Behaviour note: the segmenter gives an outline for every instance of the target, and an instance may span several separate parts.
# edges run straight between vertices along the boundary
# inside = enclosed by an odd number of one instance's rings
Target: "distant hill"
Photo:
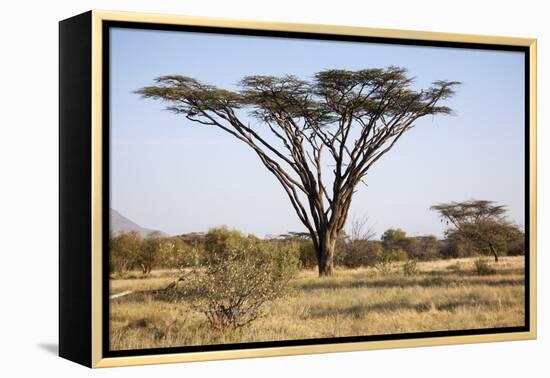
[[[206,233],[202,232],[193,232],[184,234],[174,236],[180,239],[187,243],[191,244],[200,243],[204,242],[206,235]]]
[[[143,238],[158,230],[149,229],[142,227],[129,219],[125,217],[114,209],[110,209],[110,225],[111,229],[114,234],[118,234],[122,232],[126,232],[135,231],[139,233]],[[169,235],[159,230],[161,236],[167,236]]]

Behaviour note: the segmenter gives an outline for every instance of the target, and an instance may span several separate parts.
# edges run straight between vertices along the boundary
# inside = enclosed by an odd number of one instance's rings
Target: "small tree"
[[[446,203],[438,204],[431,207],[431,209],[437,211],[450,228],[445,232],[472,242],[478,251],[489,253],[493,255],[496,263],[498,262],[499,254],[506,251],[506,247],[507,241],[515,238],[522,233],[517,226],[513,225],[505,218],[506,208],[504,205],[497,205],[494,201],[478,200],[470,200],[470,201]]]
[[[110,231],[109,238],[109,249],[110,265],[111,271],[121,274],[133,268],[136,263],[136,256],[138,255],[141,248],[142,239],[138,232],[133,231],[116,234]]]
[[[407,243],[407,239],[406,232],[398,228],[393,230],[393,228],[385,231],[381,237],[382,243],[385,250],[388,251],[400,249],[404,249]]]
[[[192,260],[191,254],[193,249],[187,245],[180,237],[172,237],[170,238],[162,238],[160,241],[159,255],[157,261],[154,262],[156,266],[164,268],[182,268],[187,266],[187,262]]]
[[[139,266],[143,274],[146,275],[150,273],[152,269],[162,262],[169,262],[171,259],[169,255],[173,250],[174,244],[169,240],[161,237],[160,232],[153,232],[142,240],[140,248],[138,249],[134,260],[136,265]]]
[[[263,304],[285,295],[288,290],[288,282],[296,273],[298,262],[296,250],[292,248],[292,244],[262,241],[255,237],[242,235],[238,232],[223,228],[211,230],[207,236],[205,246],[206,252],[202,267],[194,271],[188,278],[182,288],[184,295],[190,299],[194,308],[203,313],[214,330],[223,331],[243,327],[263,315]]]

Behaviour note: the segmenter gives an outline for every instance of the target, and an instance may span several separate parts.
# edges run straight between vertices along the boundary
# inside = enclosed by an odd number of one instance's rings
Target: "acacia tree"
[[[246,76],[239,82],[240,90],[232,91],[218,88],[184,76],[163,76],[156,79],[156,85],[145,87],[137,91],[142,97],[163,100],[169,103],[168,110],[181,115],[198,124],[219,128],[249,146],[282,186],[300,220],[310,234],[314,247],[320,275],[330,275],[333,270],[333,262],[336,238],[345,225],[352,199],[358,185],[376,161],[392,149],[405,132],[411,129],[417,120],[428,115],[447,114],[452,110],[439,104],[454,94],[455,81],[435,81],[429,89],[417,90],[412,88],[412,79],[403,68],[391,66],[385,69],[366,69],[355,71],[330,69],[318,72],[310,82],[293,76]]]
[[[495,262],[498,262],[499,256],[499,250],[505,249],[507,241],[513,239],[517,239],[522,233],[518,227],[512,224],[505,218],[506,208],[504,205],[497,205],[494,201],[478,200],[469,200],[471,201],[444,203],[435,205],[430,208],[437,211],[443,219],[451,228],[447,230],[447,234],[472,242],[477,249],[483,251],[487,250],[494,256]]]

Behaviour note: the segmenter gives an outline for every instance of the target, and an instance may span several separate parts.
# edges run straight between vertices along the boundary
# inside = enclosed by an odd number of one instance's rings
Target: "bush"
[[[345,266],[351,268],[357,268],[363,266],[375,266],[382,252],[382,245],[380,241],[360,240],[353,241],[349,241],[344,244],[337,250],[337,254],[340,258],[340,263]]]
[[[263,305],[288,293],[288,282],[295,275],[298,266],[297,247],[291,243],[264,242],[257,238],[243,235],[237,231],[222,228],[208,231],[205,246],[205,258],[200,269],[196,269],[188,278],[182,288],[183,293],[191,302],[194,308],[205,315],[211,327],[219,331],[232,330],[246,325],[263,315]]]
[[[158,232],[154,232],[143,239],[138,232],[132,231],[115,234],[111,232],[109,239],[109,249],[110,267],[111,273],[116,273],[120,276],[125,275],[129,271],[135,269],[139,269],[143,275],[149,274],[152,269],[160,267],[165,268],[176,268],[181,266],[181,260],[186,248],[184,242],[177,238],[170,238],[162,237]]]
[[[392,262],[407,261],[409,257],[408,256],[407,252],[402,249],[394,249],[392,250],[384,250],[382,251],[382,255],[387,256]]]
[[[403,274],[406,276],[411,276],[419,274],[419,270],[416,259],[411,259],[406,262],[403,266]]]
[[[479,275],[491,275],[496,273],[496,270],[492,267],[489,264],[487,260],[482,258],[479,258],[474,261],[474,272]]]
[[[375,266],[379,273],[385,275],[390,274],[392,270],[394,260],[390,254],[381,254],[381,255],[378,262]]]
[[[184,241],[180,238],[176,237],[169,237],[161,239],[161,247],[158,252],[160,255],[157,259],[155,267],[159,268],[163,268],[172,269],[181,268],[185,266],[184,262],[188,257],[192,248],[186,245]]]
[[[409,257],[418,260],[425,261],[437,259],[442,248],[442,242],[432,235],[427,235],[425,236],[420,236],[408,238],[408,242],[404,249],[406,250]]]
[[[521,237],[510,240],[507,245],[507,255],[512,256],[516,256],[525,255],[525,240],[522,234]]]
[[[115,273],[122,275],[136,266],[136,256],[139,252],[142,242],[141,236],[136,232],[121,233],[116,235],[111,232],[109,236],[109,254],[110,264],[109,264],[111,273]]]
[[[178,261],[178,268],[192,268],[199,267],[204,259],[205,254],[204,247],[203,243],[195,243],[194,245],[185,247]]]
[[[406,233],[402,230],[398,228],[394,229],[393,228],[387,230],[382,234],[381,239],[384,249],[389,250],[404,248],[404,247],[407,242],[407,238]]]
[[[313,244],[312,240],[302,240],[293,242],[297,249],[297,252],[301,267],[307,269],[312,269],[317,267],[317,261]]]
[[[139,267],[143,275],[148,275],[151,271],[151,270],[162,262],[165,256],[168,256],[171,250],[171,244],[165,240],[157,233],[152,233],[146,238],[142,240],[136,251],[133,261],[134,265]]]
[[[444,258],[456,258],[471,257],[476,255],[476,250],[471,242],[463,239],[459,237],[453,233],[447,234],[447,239],[443,243],[443,245],[440,251],[440,255]]]

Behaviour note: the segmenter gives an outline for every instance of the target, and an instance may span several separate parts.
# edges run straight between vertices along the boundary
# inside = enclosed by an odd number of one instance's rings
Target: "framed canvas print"
[[[87,366],[98,367],[526,339],[536,338],[536,40],[529,39],[302,24],[293,24],[91,11],[60,22],[60,356]]]

